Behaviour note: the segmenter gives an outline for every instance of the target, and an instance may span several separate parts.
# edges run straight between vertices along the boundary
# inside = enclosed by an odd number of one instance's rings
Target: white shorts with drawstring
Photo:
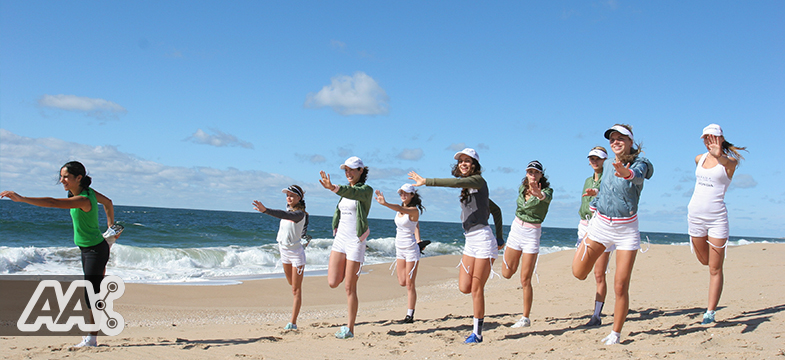
[[[495,260],[498,256],[498,248],[497,241],[489,225],[485,227],[465,233],[465,244],[463,254],[478,259],[485,259],[490,258]]]

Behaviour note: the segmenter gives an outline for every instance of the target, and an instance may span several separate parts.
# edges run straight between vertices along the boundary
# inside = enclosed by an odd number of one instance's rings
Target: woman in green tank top
[[[12,191],[4,191],[0,194],[0,198],[8,198],[16,202],[22,202],[41,207],[70,209],[74,230],[74,243],[80,248],[84,275],[86,280],[90,281],[96,294],[100,292],[100,284],[104,275],[109,256],[109,246],[103,237],[98,225],[98,203],[103,204],[107,220],[107,227],[111,227],[114,223],[114,210],[112,200],[90,188],[91,178],[87,174],[84,165],[76,161],[72,161],[65,164],[60,170],[59,182],[63,184],[64,188],[68,193],[68,198],[34,197],[28,197],[22,196]],[[76,347],[97,346],[97,332],[93,332],[87,335]],[[91,304],[87,300],[88,308]]]

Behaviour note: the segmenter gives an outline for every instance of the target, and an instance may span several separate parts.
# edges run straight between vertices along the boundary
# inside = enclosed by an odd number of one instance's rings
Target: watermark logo
[[[3,280],[0,284],[14,291],[6,294],[26,302],[20,315],[17,309],[21,308],[19,301],[15,304],[2,301],[6,320],[9,312],[17,314],[16,330],[23,333],[18,335],[59,335],[72,334],[77,331],[81,333],[90,332],[99,332],[111,336],[118,335],[124,328],[125,323],[123,317],[114,310],[114,301],[122,296],[125,290],[125,283],[118,276],[105,276],[100,284],[100,292],[96,294],[91,282],[83,279],[67,281],[62,277],[41,280],[7,281]],[[32,285],[36,285],[34,289],[31,294]],[[1,335],[7,331],[0,331]]]

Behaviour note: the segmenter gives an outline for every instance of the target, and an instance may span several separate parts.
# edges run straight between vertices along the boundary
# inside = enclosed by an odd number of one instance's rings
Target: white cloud
[[[326,158],[324,156],[316,154],[309,157],[309,161],[312,163],[322,163],[326,162]]]
[[[206,133],[201,129],[198,129],[195,133],[184,140],[199,144],[209,145],[219,147],[224,147],[228,146],[235,147],[241,147],[249,149],[254,149],[253,145],[251,143],[238,139],[235,135],[228,134],[216,129],[210,129],[215,134],[211,135]]]
[[[449,150],[455,151],[457,152],[462,150],[466,148],[467,147],[465,143],[463,142],[459,143],[454,143],[449,145],[446,149]]]
[[[59,94],[60,95],[43,95],[38,101],[38,105],[42,107],[83,113],[87,116],[103,119],[109,116],[115,117],[127,113],[126,109],[120,105],[111,101],[101,99]]]
[[[338,49],[343,50],[346,48],[346,44],[343,42],[336,40],[331,40],[330,45],[331,43],[331,47]]]
[[[381,88],[375,80],[363,72],[357,72],[352,76],[336,76],[331,79],[331,84],[323,87],[318,93],[308,93],[304,106],[307,108],[315,108],[330,107],[336,112],[342,115],[372,115],[387,114],[389,110],[388,102],[389,98],[384,89]]]
[[[423,156],[423,151],[420,147],[416,149],[405,149],[398,154],[397,158],[405,160],[410,160],[415,161],[421,159]]]
[[[754,179],[751,175],[745,174],[735,174],[732,181],[729,189],[739,188],[743,189],[752,188],[756,187],[758,183]]]

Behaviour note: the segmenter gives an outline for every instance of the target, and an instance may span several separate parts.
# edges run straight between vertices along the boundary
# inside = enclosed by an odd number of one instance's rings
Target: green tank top
[[[74,231],[74,242],[77,246],[84,247],[91,247],[99,244],[104,240],[98,226],[98,208],[95,193],[91,188],[83,191],[78,196],[86,197],[90,200],[91,206],[91,210],[86,212],[78,208],[74,208],[70,209],[70,214],[72,218]]]

